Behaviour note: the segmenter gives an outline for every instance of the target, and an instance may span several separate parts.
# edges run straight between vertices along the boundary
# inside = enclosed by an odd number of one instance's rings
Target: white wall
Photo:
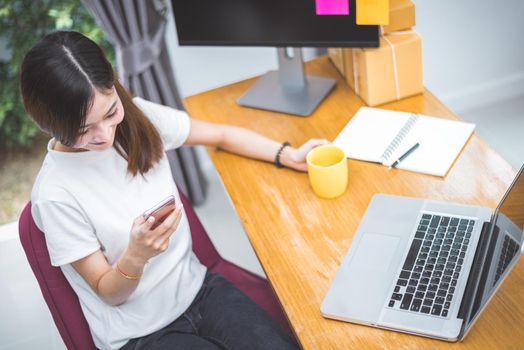
[[[524,1],[520,0],[491,1],[485,0],[442,0],[438,1],[424,0],[414,0],[416,7],[417,24],[415,29],[420,33],[423,39],[424,80],[426,86],[446,104],[459,113],[466,110],[503,99],[524,95]]]
[[[524,94],[524,4],[523,0],[507,0],[498,2],[491,0],[414,0],[417,10],[417,30],[423,39],[424,81],[426,86],[446,104],[459,113],[479,105]],[[276,52],[274,48],[222,47],[178,47],[172,16],[168,28],[168,42],[175,67],[175,73],[182,95],[186,96],[217,87],[260,74],[277,67]],[[315,56],[315,50],[309,48],[305,53],[306,60]]]

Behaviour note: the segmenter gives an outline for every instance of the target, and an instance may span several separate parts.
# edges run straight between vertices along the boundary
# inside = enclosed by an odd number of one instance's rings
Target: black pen
[[[408,156],[420,146],[420,143],[418,142],[414,145],[401,156],[391,165],[391,168],[395,168],[398,164]]]

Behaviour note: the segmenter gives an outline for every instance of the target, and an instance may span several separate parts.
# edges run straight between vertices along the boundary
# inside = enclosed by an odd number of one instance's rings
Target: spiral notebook
[[[361,107],[357,113],[337,136],[333,143],[344,150],[348,158],[380,163],[388,167],[414,145],[418,142],[420,146],[395,167],[396,168],[439,176],[445,175],[467,142],[475,127],[474,124],[410,113],[393,111],[375,108]]]

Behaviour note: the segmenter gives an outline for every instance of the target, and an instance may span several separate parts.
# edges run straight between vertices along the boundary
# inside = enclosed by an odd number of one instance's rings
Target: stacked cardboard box
[[[383,27],[380,39],[380,48],[352,49],[332,48],[328,49],[328,54],[334,64],[345,78],[347,82],[368,106],[374,106],[406,97],[423,92],[422,73],[422,53],[420,36],[410,29],[415,25],[415,4],[410,0],[390,0],[390,14],[389,25]]]
[[[407,29],[415,26],[416,21],[415,14],[415,7],[414,3],[410,0],[390,0],[390,11],[389,24],[384,26],[383,27],[383,33],[388,33]]]

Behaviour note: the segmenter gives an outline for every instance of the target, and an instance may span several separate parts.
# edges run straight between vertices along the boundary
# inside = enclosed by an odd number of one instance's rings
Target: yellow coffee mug
[[[314,191],[319,197],[326,198],[334,198],[343,194],[347,188],[348,180],[348,172],[347,159],[343,150],[336,146],[330,144],[319,146],[314,148],[308,153],[306,158],[308,167],[309,180]]]

